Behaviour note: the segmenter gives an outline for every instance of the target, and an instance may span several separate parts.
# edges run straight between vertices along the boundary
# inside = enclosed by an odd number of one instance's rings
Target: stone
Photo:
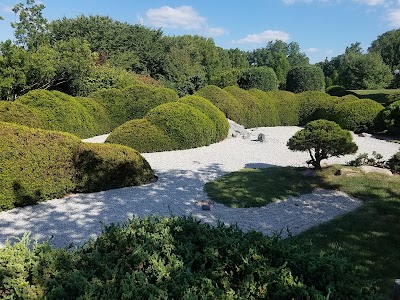
[[[197,204],[197,206],[201,207],[202,210],[207,211],[211,210],[211,208],[212,204],[210,200],[206,200],[202,201],[198,201],[196,204]]]
[[[205,204],[201,206],[202,210],[207,211],[209,211],[211,209],[211,205],[207,204]]]
[[[344,168],[337,170],[335,173],[336,176],[353,176],[359,174],[360,172],[359,170],[348,168]]]
[[[246,132],[248,133],[244,133],[242,136],[243,139],[249,139],[250,137],[250,133]]]
[[[390,176],[393,176],[393,173],[389,170],[388,169],[371,166],[363,165],[364,166],[360,166],[360,170],[364,173],[378,173]]]
[[[261,142],[265,142],[266,140],[266,138],[265,134],[262,133],[261,132],[258,136],[257,140]]]
[[[400,279],[396,279],[395,281],[394,288],[393,300],[400,300]]]

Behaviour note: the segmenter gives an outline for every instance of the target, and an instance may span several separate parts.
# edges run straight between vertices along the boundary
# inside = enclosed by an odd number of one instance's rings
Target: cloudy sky
[[[82,14],[87,15],[107,15],[116,20],[142,24],[149,27],[162,29],[165,35],[172,35],[195,34],[213,38],[217,46],[225,48],[239,48],[243,50],[250,50],[263,47],[270,41],[279,39],[288,43],[293,41],[298,43],[302,52],[306,53],[312,63],[320,61],[343,53],[346,47],[355,42],[360,42],[365,51],[378,36],[389,30],[400,28],[400,0],[387,1],[383,0],[251,0],[247,1],[237,0],[224,1],[220,0],[111,0],[70,0],[66,1],[46,0],[40,0],[45,6],[44,15],[48,20],[52,20],[64,17],[74,17]],[[13,37],[10,22],[14,21],[15,17],[11,9],[17,3],[23,1],[5,0],[0,0],[0,14],[4,19],[0,24],[0,41]]]

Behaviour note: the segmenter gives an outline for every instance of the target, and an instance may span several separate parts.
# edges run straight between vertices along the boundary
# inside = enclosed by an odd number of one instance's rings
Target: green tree
[[[291,92],[298,93],[306,91],[325,91],[325,80],[323,72],[321,68],[317,66],[313,65],[304,65],[300,66],[294,67],[288,72],[286,82],[286,89]]]
[[[330,157],[336,156],[336,157],[348,154],[356,153],[358,149],[357,145],[352,141],[352,137],[349,131],[343,130],[339,125],[332,121],[331,121],[321,119],[310,122],[305,125],[305,128],[299,131],[289,139],[287,145],[290,150],[297,151],[306,151],[310,154],[311,162],[315,169],[321,169],[321,161]]]
[[[392,71],[400,67],[400,29],[396,29],[394,30],[388,31],[381,35],[374,41],[372,42],[371,46],[368,50],[369,53],[376,53],[381,56],[384,63],[389,66]]]
[[[251,67],[247,69],[244,69],[239,77],[238,82],[239,87],[243,89],[247,89],[256,88],[265,91],[270,91],[278,89],[278,80],[276,75],[273,69],[269,67]]]

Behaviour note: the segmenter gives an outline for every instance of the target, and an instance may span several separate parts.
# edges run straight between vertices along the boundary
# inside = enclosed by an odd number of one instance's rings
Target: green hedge
[[[289,70],[286,80],[286,89],[291,92],[298,93],[306,91],[325,91],[325,77],[323,71],[319,66],[311,65],[304,65],[302,66],[296,66]]]
[[[158,299],[269,299],[273,300],[290,299],[322,299],[371,300],[377,298],[372,284],[364,279],[361,272],[334,250],[319,251],[309,243],[298,244],[291,239],[283,240],[278,237],[268,237],[254,231],[246,233],[233,226],[229,227],[221,225],[213,227],[190,218],[154,218],[134,219],[122,225],[108,225],[99,237],[76,249],[54,249],[46,244],[35,244],[30,242],[27,235],[19,242],[0,249],[0,264],[2,268],[2,280],[0,284],[0,294],[9,296],[9,299],[21,299],[23,294],[26,299]]]
[[[99,190],[145,182],[151,175],[151,169],[141,156],[133,150],[113,145],[87,145],[82,143],[78,137],[65,133],[31,128],[10,123],[0,122],[0,210],[10,209],[16,206],[23,206],[62,196],[78,189],[84,192]],[[84,153],[92,154],[86,157]],[[131,173],[132,169],[136,173]]]
[[[192,106],[184,103],[174,102],[170,102],[156,107],[149,111],[145,118],[155,125],[166,131],[171,140],[177,143],[179,149],[186,149],[208,145],[214,142],[212,137],[216,137],[215,126],[208,116]]]
[[[213,103],[217,107],[226,115],[226,117],[240,124],[244,124],[246,117],[244,113],[244,108],[241,102],[234,97],[226,91],[216,86],[212,85],[208,85],[197,91],[195,94],[203,97],[207,99]]]
[[[209,117],[214,124],[216,129],[216,135],[212,142],[217,142],[223,140],[228,136],[229,128],[229,123],[223,112],[208,100],[203,97],[195,95],[188,95],[179,99],[179,101],[190,105],[196,108],[202,112]]]
[[[30,127],[40,128],[44,126],[41,115],[38,111],[23,104],[13,101],[14,102],[8,101],[0,101],[0,121],[18,124],[23,125]]]
[[[331,96],[327,93],[315,91],[306,91],[296,95],[298,99],[299,103],[299,125],[304,125],[311,121],[321,119],[332,120],[333,117],[334,107],[336,103],[336,98]]]
[[[113,130],[107,138],[106,142],[128,146],[142,153],[166,151],[171,150],[178,149],[178,143],[172,140],[168,135],[166,131],[153,124],[146,119],[134,119],[123,124]]]
[[[271,96],[266,93],[265,92],[258,89],[250,89],[249,91],[255,98],[255,99],[258,103],[260,108],[261,118],[262,121],[260,126],[266,126],[264,127],[275,126],[279,126],[280,124],[280,120],[277,108],[276,107],[275,102],[271,97]]]
[[[178,100],[178,95],[173,90],[165,88],[160,88],[144,85],[134,85],[122,90],[112,89],[103,90],[90,94],[90,97],[96,100],[105,107],[110,117],[113,129],[114,128],[130,120],[143,118],[146,113],[151,109],[161,104],[176,101]]]
[[[278,112],[281,126],[295,126],[299,125],[299,102],[295,94],[291,92],[285,91],[268,91],[267,94],[274,102]]]
[[[334,107],[335,121],[344,129],[350,130],[356,132],[370,132],[375,130],[375,125],[378,119],[378,115],[384,108],[382,105],[373,100],[367,99],[359,99],[357,100],[346,101],[338,104]]]

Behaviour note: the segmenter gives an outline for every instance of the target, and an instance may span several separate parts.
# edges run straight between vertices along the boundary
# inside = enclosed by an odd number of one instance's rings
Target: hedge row
[[[65,195],[66,193],[74,191],[89,192],[145,183],[152,179],[153,173],[147,161],[137,152],[130,148],[118,145],[83,144],[78,137],[65,133],[32,128],[5,122],[0,122],[0,210],[10,209],[16,206],[23,206]]]
[[[268,237],[254,231],[244,233],[236,227],[219,226],[213,227],[189,218],[175,217],[167,219],[154,218],[134,219],[125,224],[108,226],[98,238],[75,250],[55,249],[46,244],[33,244],[26,236],[20,241],[0,249],[0,264],[2,268],[2,280],[0,284],[0,294],[11,299],[184,299],[347,299],[377,299],[373,284],[365,280],[361,273],[335,251],[319,252],[309,242],[301,245],[276,237]]]

